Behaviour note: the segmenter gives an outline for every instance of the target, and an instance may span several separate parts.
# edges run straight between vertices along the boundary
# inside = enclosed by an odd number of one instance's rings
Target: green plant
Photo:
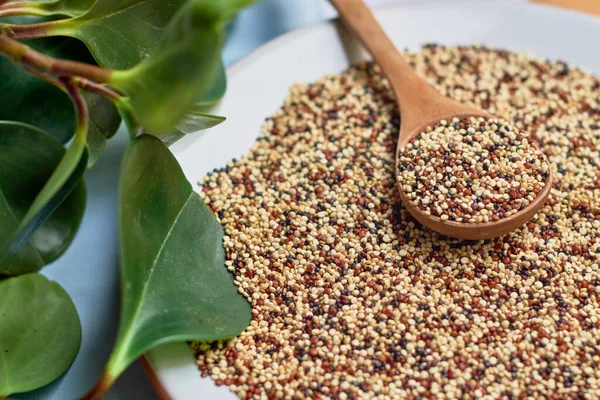
[[[119,206],[119,241],[121,260],[122,309],[117,342],[102,379],[84,398],[99,399],[131,362],[155,345],[171,341],[226,339],[236,335],[250,323],[250,304],[238,294],[231,276],[224,266],[223,230],[206,205],[193,190],[167,146],[187,134],[216,125],[225,119],[208,113],[206,108],[223,96],[225,89],[225,73],[220,57],[226,23],[252,0],[91,0],[15,1],[0,0],[0,221],[0,309],[9,311],[0,314],[0,397],[38,388],[59,377],[74,360],[82,337],[78,314],[66,291],[36,272],[61,256],[74,239],[86,205],[84,174],[101,155],[107,141],[114,136],[123,119],[132,139],[121,168]]]

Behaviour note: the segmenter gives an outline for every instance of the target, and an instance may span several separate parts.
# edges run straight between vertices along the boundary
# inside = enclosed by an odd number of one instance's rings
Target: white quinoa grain
[[[429,45],[419,52],[404,54],[417,71],[445,95],[498,116],[540,146],[556,179],[547,204],[528,224],[513,233],[493,240],[473,242],[449,239],[423,228],[404,210],[396,190],[394,156],[400,120],[389,84],[376,66],[367,62],[309,85],[295,84],[281,109],[265,121],[261,135],[249,153],[202,179],[202,195],[224,227],[227,262],[243,295],[253,303],[253,322],[241,335],[226,342],[193,343],[201,373],[245,399],[320,399],[539,398],[600,398],[600,260],[600,82],[595,76],[561,62],[541,61],[527,55],[482,47],[448,47]],[[474,189],[477,197],[493,196],[498,188],[519,190],[527,179],[496,180],[494,185]],[[493,216],[495,209],[477,200],[480,216]],[[481,146],[481,171],[493,150]],[[497,168],[505,174],[518,167],[521,160]],[[450,178],[449,193],[465,182]],[[440,194],[445,171],[435,172]],[[472,201],[467,203],[465,219],[476,212]],[[544,170],[541,158],[530,162],[531,168]],[[426,163],[418,161],[414,171],[427,171]],[[429,204],[435,204],[440,195],[432,193]],[[453,121],[443,124],[450,132]]]

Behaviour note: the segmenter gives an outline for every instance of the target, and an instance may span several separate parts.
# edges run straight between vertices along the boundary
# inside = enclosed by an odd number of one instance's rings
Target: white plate
[[[349,65],[349,58],[343,44],[352,49],[350,59],[353,63],[365,54],[356,51],[357,43],[346,32],[341,33],[335,22],[327,22],[289,33],[265,45],[228,70],[229,82],[227,94],[214,112],[228,117],[227,121],[215,128],[183,139],[171,147],[188,179],[194,184],[205,174],[215,168],[224,166],[230,159],[242,155],[252,146],[264,118],[272,114],[282,103],[290,85],[296,82],[311,82],[325,74],[341,72]],[[600,54],[597,41],[600,36],[600,20],[586,15],[554,8],[525,4],[473,1],[448,1],[440,2],[430,1],[379,9],[375,14],[398,48],[418,49],[422,43],[433,42],[451,45],[480,43],[497,47],[529,52],[538,57],[555,59],[559,58],[600,75]],[[145,356],[157,383],[172,400],[228,400],[237,398],[224,387],[216,387],[209,378],[201,378],[191,351],[186,344],[163,345]]]

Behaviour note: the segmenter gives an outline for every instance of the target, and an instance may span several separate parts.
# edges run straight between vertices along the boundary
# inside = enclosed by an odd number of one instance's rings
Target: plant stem
[[[48,15],[45,11],[35,8],[10,8],[0,7],[0,18],[5,17],[19,15],[44,16]]]
[[[109,375],[106,370],[102,376],[91,390],[87,394],[83,396],[80,400],[98,400],[102,398],[110,388],[114,382],[114,378]]]
[[[109,99],[113,102],[116,102],[122,98],[121,94],[106,86],[96,83],[84,78],[76,77],[73,79],[73,83],[83,90],[96,93],[105,97]]]
[[[20,43],[11,40],[5,41],[6,38],[0,35],[0,53],[4,52],[12,56],[15,61],[20,61],[24,69],[28,72],[58,87],[64,91],[66,86],[52,75],[64,75],[69,76],[74,75],[84,66],[95,67],[87,64],[56,60],[36,52],[22,48]],[[87,91],[96,93],[109,99],[116,104],[122,97],[119,93],[110,88],[86,78],[79,76],[72,76],[70,80],[70,84]],[[100,73],[96,70],[92,76],[96,76]],[[3,49],[3,42],[5,45]],[[103,70],[109,72],[108,70]]]
[[[58,1],[49,2],[27,1],[14,1],[4,4],[0,0],[0,10],[18,10],[20,15],[28,15],[47,16],[51,15],[60,14],[68,15],[68,13],[61,12],[60,7],[55,7],[60,5]]]
[[[31,1],[16,1],[8,2],[8,0],[3,0],[5,1],[0,0],[0,9],[5,8],[38,8],[40,4],[40,3],[35,2]]]
[[[48,203],[52,198],[58,194],[65,197],[69,194],[70,190],[60,193],[61,189],[63,188],[77,168],[86,149],[89,117],[87,105],[80,92],[78,87],[71,82],[71,78],[62,77],[60,81],[73,101],[76,113],[76,126],[74,138],[69,147],[52,174],[34,200],[18,226],[2,245],[2,250],[0,254],[9,254],[5,250],[9,250],[14,243],[18,243],[22,240],[21,235],[26,229],[31,229],[31,223],[35,221],[36,216],[44,205]]]
[[[108,83],[113,71],[89,64],[65,60],[54,60],[54,62],[50,69],[49,73],[53,75],[60,76],[78,77],[85,78],[93,82],[102,84],[103,83]]]
[[[51,21],[45,22],[25,25],[5,24],[0,31],[0,33],[6,34],[8,36],[15,39],[31,39],[45,37],[49,36],[48,33],[51,27],[56,25],[59,21]]]
[[[84,78],[74,77],[71,82],[83,90],[101,95],[116,103],[122,98],[122,95],[108,87],[92,82]],[[62,90],[65,91],[65,86],[58,80],[50,76],[43,74],[38,71],[24,65],[24,70],[25,70],[33,75],[50,83]]]
[[[38,52],[25,45],[6,36],[0,34],[0,52],[13,59],[13,61],[29,67],[42,73],[57,77],[82,77],[96,83],[108,83],[112,75],[113,71],[96,66],[84,63],[64,60],[58,60]]]
[[[45,16],[53,14],[51,7],[55,3],[42,3],[31,1],[22,1],[3,3],[5,2],[0,1],[0,17],[4,17],[14,15],[24,15]]]
[[[87,132],[89,119],[89,114],[87,105],[81,93],[79,88],[73,79],[61,78],[61,81],[64,85],[74,105],[76,113],[76,126],[75,137],[84,137],[84,141],[87,136]]]
[[[23,69],[31,74],[52,84],[56,86],[62,90],[65,90],[63,85],[58,80],[54,78],[44,74],[28,66],[24,65]]]

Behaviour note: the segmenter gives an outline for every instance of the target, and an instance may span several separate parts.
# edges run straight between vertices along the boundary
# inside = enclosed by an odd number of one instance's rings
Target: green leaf
[[[22,122],[38,127],[64,143],[71,139],[74,133],[73,124],[75,117],[71,101],[64,91],[50,83],[27,72],[7,58],[0,55],[0,120],[10,120]],[[36,50],[50,56],[61,59],[73,60],[90,63],[94,63],[94,60],[86,46],[80,41],[70,38],[46,38],[26,41],[26,44]],[[6,21],[17,24],[28,22],[22,17],[11,17]],[[93,105],[90,109],[90,115],[96,112]],[[100,108],[106,107],[98,104]]]
[[[161,141],[151,135],[143,135],[133,140],[125,156],[121,172],[119,204],[119,236],[122,297],[121,314],[117,341],[107,366],[105,381],[108,385],[133,361],[145,352],[157,345],[168,342],[194,340],[213,340],[231,338],[246,328],[251,321],[251,309],[247,300],[238,293],[232,277],[224,265],[225,255],[222,243],[224,232],[216,219],[186,179],[175,158]]]
[[[225,117],[212,115],[205,113],[206,107],[202,106],[196,104],[172,130],[166,133],[159,133],[149,132],[142,128],[139,123],[132,108],[130,99],[126,97],[121,97],[117,103],[117,107],[120,113],[124,118],[128,130],[132,138],[144,134],[149,134],[158,137],[167,145],[173,144],[183,136],[216,126],[225,120]]]
[[[175,13],[187,0],[102,0],[96,2],[88,12],[78,18],[67,20],[58,21],[50,27],[48,34],[52,35],[71,36],[80,39],[85,42],[100,65],[112,69],[128,69],[137,64],[148,55],[157,43],[161,34]]]
[[[194,105],[197,107],[205,107],[213,104],[222,98],[226,91],[227,84],[226,71],[221,59],[219,65],[213,73],[213,76],[208,81],[199,98]]]
[[[74,113],[70,99],[61,89],[28,73],[7,58],[0,56],[0,120],[14,120],[34,125],[47,132],[63,143],[67,142],[73,135],[73,127]],[[73,39],[55,38],[51,39],[39,39],[28,41],[27,44],[36,50],[53,57],[68,59],[85,59],[84,53],[90,54],[83,44]]]
[[[194,103],[203,101],[202,96],[212,86],[208,83],[220,66],[220,52],[224,37],[224,29],[220,19],[208,18],[203,2],[191,1],[174,17],[152,55],[130,70],[114,72],[109,83],[127,93],[139,122],[150,132],[162,133],[169,132],[185,115]]]
[[[220,57],[220,51],[225,35],[224,25],[242,7],[252,2],[245,0],[224,0],[216,2],[211,0],[189,0],[172,19],[151,55],[133,68],[123,71],[114,71],[109,82],[115,87],[127,93],[130,99],[130,107],[135,113],[138,123],[153,134],[169,133],[183,118],[194,104],[205,105],[213,103],[223,95],[226,87],[225,73]]]
[[[81,341],[81,327],[79,317],[75,307],[69,296],[61,286],[39,274],[30,274],[0,281],[0,396],[6,396],[11,394],[30,391],[46,385],[61,376],[70,366],[78,353]]]
[[[166,145],[171,145],[184,136],[190,134],[213,127],[225,121],[225,117],[217,116],[204,113],[204,107],[194,106],[172,130],[165,134],[160,134],[148,133],[160,138]]]
[[[43,266],[57,259],[66,249],[74,238],[84,213],[86,198],[85,186],[81,178],[86,166],[85,159],[79,164],[70,178],[36,214],[24,228],[19,228],[35,199],[65,154],[65,150],[59,142],[44,132],[31,126],[20,123],[0,121],[0,250],[0,275],[15,275],[39,270]]]
[[[117,131],[121,123],[121,118],[117,110],[111,101],[100,95],[90,92],[83,94],[89,109],[90,117],[87,141],[89,151],[88,168],[91,168],[95,163],[100,155],[104,150],[107,140],[113,137]]]
[[[125,96],[121,96],[115,103],[120,115],[123,120],[131,138],[135,137],[141,133],[142,129],[138,122],[131,104],[131,100]]]
[[[87,164],[88,155],[87,146],[87,120],[85,124],[77,128],[72,143],[41,190],[37,195],[16,229],[4,238],[4,243],[0,243],[0,265],[4,264],[6,260],[15,255],[26,243],[28,239],[64,200],[79,182]]]

